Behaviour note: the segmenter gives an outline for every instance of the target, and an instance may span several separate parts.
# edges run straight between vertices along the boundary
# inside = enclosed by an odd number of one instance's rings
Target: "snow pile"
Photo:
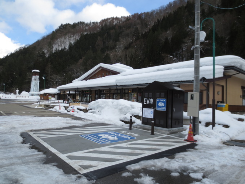
[[[59,169],[50,164],[43,164],[45,157],[43,153],[33,149],[29,149],[29,145],[25,144],[21,144],[23,140],[19,133],[29,130],[33,129],[57,128],[66,127],[68,126],[85,124],[86,122],[77,121],[66,118],[54,117],[42,117],[20,116],[1,116],[0,127],[0,183],[3,184],[15,183],[32,184],[52,184],[57,183],[61,184],[72,183],[81,183],[88,184],[93,182],[87,181],[84,177],[80,178],[80,179],[73,175],[65,175],[62,170]]]
[[[92,102],[88,105],[89,113],[91,113],[95,114],[99,116],[103,119],[110,119],[110,121],[114,121],[115,120],[117,122],[121,120],[125,121],[129,121],[131,116],[137,115],[138,116],[142,116],[142,104],[137,102],[131,102],[126,100],[120,99],[121,100],[105,99],[100,99]],[[141,124],[141,121],[137,119],[134,117],[132,117],[132,121],[136,123],[134,124]]]
[[[125,121],[130,121],[130,116],[132,116],[132,121],[135,125],[137,124],[141,124],[141,120],[138,119],[133,116],[142,116],[142,104],[137,102],[131,102],[126,100],[120,99],[121,100],[107,99],[99,99],[88,104],[88,112],[86,113],[80,110],[86,108],[82,106],[71,106],[66,110],[57,106],[52,109],[51,110],[63,113],[67,113],[75,116],[95,121],[99,123],[105,122],[109,124],[113,124],[121,126],[123,126],[126,124],[122,122]],[[74,108],[74,112],[70,111]]]

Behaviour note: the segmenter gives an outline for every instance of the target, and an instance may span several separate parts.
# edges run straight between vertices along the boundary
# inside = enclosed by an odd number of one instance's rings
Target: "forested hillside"
[[[146,67],[183,61],[193,59],[193,52],[192,48],[194,41],[194,31],[188,27],[195,25],[194,0],[176,0],[166,6],[163,6],[156,10],[139,14],[135,14],[127,17],[115,18],[109,18],[98,22],[66,24],[62,25],[51,33],[31,45],[24,47],[0,60],[0,92],[4,83],[7,91],[13,91],[18,87],[20,91],[24,90],[29,91],[31,78],[31,72],[34,68],[40,70],[40,88],[43,89],[43,81],[42,76],[46,77],[46,88],[53,87],[70,82],[99,63],[115,63],[120,62],[136,68]],[[216,25],[215,35],[216,39],[216,55],[223,55],[230,54],[239,56],[245,58],[245,10],[245,6],[238,8],[226,10],[216,7],[236,7],[244,3],[244,0],[206,0],[201,5],[201,20],[210,17],[214,18]],[[212,47],[213,25],[211,20],[206,20],[203,25],[203,29],[207,34],[206,41],[201,44],[201,57],[212,56]]]

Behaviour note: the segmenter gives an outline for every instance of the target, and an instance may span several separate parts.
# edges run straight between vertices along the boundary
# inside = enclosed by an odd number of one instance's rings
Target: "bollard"
[[[130,117],[129,130],[132,130],[132,116],[130,116]]]
[[[151,135],[154,135],[154,121],[151,121]]]

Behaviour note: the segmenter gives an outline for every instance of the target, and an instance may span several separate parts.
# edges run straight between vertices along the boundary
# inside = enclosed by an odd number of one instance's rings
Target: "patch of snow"
[[[177,172],[172,172],[171,175],[172,176],[176,177],[181,175]]]
[[[142,178],[136,178],[133,180],[139,183],[137,184],[157,184],[154,180],[154,178],[147,175],[141,174],[140,173],[141,177]]]
[[[121,175],[124,177],[132,176],[132,173],[128,172],[126,172]]]
[[[203,173],[191,173],[189,174],[192,178],[201,180],[203,176]]]

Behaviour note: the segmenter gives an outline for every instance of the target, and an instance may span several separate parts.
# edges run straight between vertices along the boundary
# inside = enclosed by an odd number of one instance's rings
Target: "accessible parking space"
[[[28,134],[68,164],[77,171],[77,172],[93,179],[97,179],[122,170],[128,165],[144,160],[152,159],[158,157],[164,157],[164,156],[168,150],[175,150],[174,153],[181,151],[175,148],[186,148],[191,144],[177,137],[165,134],[155,133],[155,135],[151,135],[149,131],[134,128],[133,130],[129,130],[126,128],[113,125],[105,125],[107,124],[99,125],[93,124],[90,126],[61,128],[59,129],[53,129],[33,131],[29,131]]]

